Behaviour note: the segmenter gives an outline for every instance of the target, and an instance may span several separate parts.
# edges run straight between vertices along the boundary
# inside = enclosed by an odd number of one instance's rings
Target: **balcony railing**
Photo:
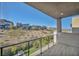
[[[2,46],[0,48],[0,55],[3,56],[17,56],[15,55],[21,56],[25,55],[28,56],[35,52],[36,51],[40,49],[40,53],[42,56],[43,51],[42,50],[44,46],[48,46],[49,49],[49,44],[52,43],[53,43],[53,35],[49,35],[47,36],[38,38],[29,40],[27,41],[22,42],[10,45]]]

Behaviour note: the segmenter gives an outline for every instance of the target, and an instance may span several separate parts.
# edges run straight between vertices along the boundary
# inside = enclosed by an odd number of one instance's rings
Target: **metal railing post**
[[[3,48],[1,48],[1,56],[3,56]]]
[[[42,37],[40,40],[40,50],[41,52],[40,53],[42,57]]]
[[[49,49],[49,45],[50,41],[49,40],[50,40],[48,35],[48,49]]]
[[[29,42],[31,41],[28,41],[28,55],[29,57],[30,49],[29,50],[30,47],[30,43]]]

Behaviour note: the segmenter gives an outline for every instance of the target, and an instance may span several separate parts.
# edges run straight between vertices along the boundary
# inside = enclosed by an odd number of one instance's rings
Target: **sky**
[[[13,22],[14,22],[14,24],[18,23],[19,22],[20,23],[34,25],[47,26],[56,27],[56,20],[53,18],[49,16],[34,8],[24,3],[20,2],[0,2],[0,19],[4,19],[9,20]],[[64,28],[69,29],[72,28],[70,26],[72,18],[73,17],[66,17],[68,18],[63,18],[62,23],[62,28],[66,29]]]

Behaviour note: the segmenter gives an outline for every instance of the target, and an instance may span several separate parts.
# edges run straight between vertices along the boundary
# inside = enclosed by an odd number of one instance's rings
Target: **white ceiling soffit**
[[[58,18],[62,17],[63,18],[68,16],[77,15],[79,14],[79,3],[77,2],[24,2],[27,4],[35,8],[48,15],[57,19]]]

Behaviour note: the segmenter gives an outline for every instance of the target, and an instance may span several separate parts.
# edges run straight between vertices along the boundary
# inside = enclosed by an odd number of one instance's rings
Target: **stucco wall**
[[[72,33],[79,33],[79,28],[72,28]]]
[[[57,42],[60,43],[66,44],[66,45],[70,46],[79,47],[79,33],[58,33],[57,36]]]

